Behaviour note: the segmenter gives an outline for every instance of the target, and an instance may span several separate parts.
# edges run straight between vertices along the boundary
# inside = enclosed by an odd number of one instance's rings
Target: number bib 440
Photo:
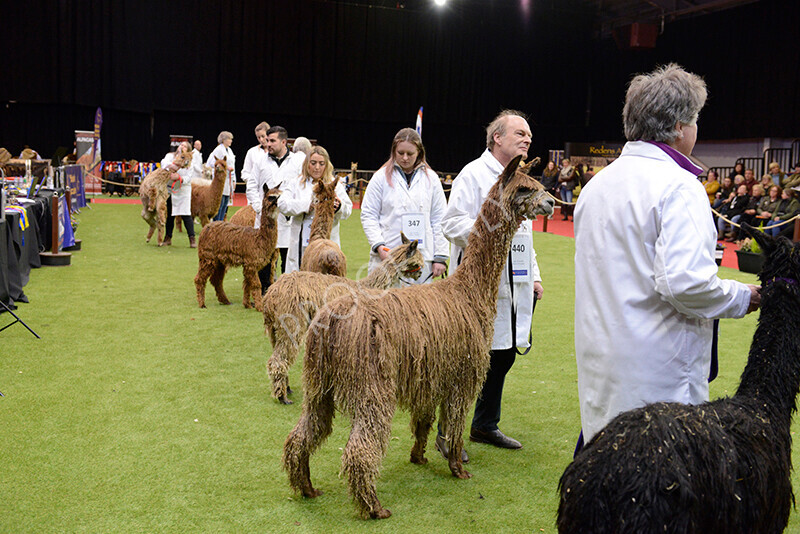
[[[528,234],[514,236],[511,247],[511,265],[514,282],[529,282],[531,279],[532,236]]]
[[[417,240],[420,246],[424,246],[425,228],[425,215],[422,213],[409,213],[401,215],[402,231],[409,240]]]

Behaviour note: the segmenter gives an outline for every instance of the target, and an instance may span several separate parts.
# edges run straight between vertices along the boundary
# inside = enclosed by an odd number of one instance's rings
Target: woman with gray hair
[[[218,213],[213,220],[218,221],[225,220],[227,209],[235,188],[236,179],[235,172],[235,156],[233,152],[230,148],[233,140],[233,134],[228,131],[221,131],[217,139],[219,144],[211,153],[205,165],[213,169],[215,164],[216,159],[221,159],[225,158],[228,170],[228,176],[224,182],[223,193]]]
[[[756,286],[718,278],[715,260],[716,233],[706,191],[697,178],[701,171],[689,158],[697,138],[697,119],[707,97],[705,81],[672,63],[645,75],[635,76],[629,86],[623,111],[624,132],[628,141],[618,159],[596,174],[580,193],[575,212],[575,340],[582,433],[587,442],[617,414],[652,402],[669,401],[697,404],[709,399],[708,383],[711,376],[713,324],[717,318],[739,318],[759,307],[760,297]]]

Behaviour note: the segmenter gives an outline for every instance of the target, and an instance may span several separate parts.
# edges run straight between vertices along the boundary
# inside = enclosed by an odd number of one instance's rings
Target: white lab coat
[[[304,223],[310,228],[309,220],[314,218],[309,212],[313,198],[313,185],[311,181],[303,182],[301,176],[283,182],[281,187],[283,191],[278,200],[278,208],[281,214],[291,217],[290,230],[286,264],[286,273],[299,270],[301,259],[301,250],[305,250],[308,238],[307,231],[303,233]],[[333,225],[330,238],[334,242],[340,245],[339,230],[339,222],[349,217],[352,212],[352,203],[347,194],[344,184],[338,182],[335,192],[341,204],[340,209],[335,212]]]
[[[275,186],[271,167],[268,165],[269,157],[268,152],[258,144],[247,151],[242,171],[242,178],[246,185],[246,194],[247,202],[256,212],[256,216],[254,225],[255,229],[260,227],[260,217],[263,200],[263,185],[267,184],[270,189]]]
[[[423,165],[415,169],[410,187],[401,168],[396,164],[392,172],[392,186],[387,182],[384,165],[371,178],[366,188],[361,205],[361,223],[370,246],[369,273],[382,262],[375,249],[377,245],[382,244],[389,248],[393,248],[401,244],[401,235],[404,214],[419,213],[424,216],[424,236],[419,247],[427,266],[418,282],[423,282],[431,268],[431,264],[435,257],[442,262],[449,258],[449,245],[441,230],[441,222],[446,209],[446,201],[440,179],[433,171]],[[406,231],[407,238],[411,235]]]
[[[466,165],[453,182],[446,213],[442,223],[444,236],[451,242],[449,274],[453,274],[460,261],[470,233],[486,197],[504,169],[502,164],[486,149],[479,158]],[[534,282],[541,282],[541,277],[532,243],[532,221],[525,219],[521,224],[513,239],[528,243],[530,272],[525,280],[515,277],[513,302],[512,300],[507,258],[501,276],[498,295],[492,350],[501,350],[516,347],[530,347],[529,337],[533,310]],[[512,305],[516,316],[516,340],[512,340]]]
[[[192,174],[191,167],[178,169],[177,173],[180,178],[179,182],[168,182],[167,186],[170,192],[172,205],[171,212],[173,216],[191,215],[191,184]],[[171,164],[176,154],[171,152],[166,154],[161,163],[161,167],[163,168]]]
[[[236,176],[235,173],[235,156],[232,150],[220,144],[212,151],[206,163],[206,165],[214,169],[216,158],[220,159],[227,157],[226,161],[229,173],[224,183],[223,191],[223,195],[230,196],[235,189]]]
[[[196,149],[192,149],[192,161],[190,167],[191,172],[190,174],[192,179],[199,178],[203,178],[203,166],[202,153]]]
[[[269,188],[281,186],[282,191],[286,189],[285,184],[298,179],[302,169],[302,164],[305,158],[305,153],[289,153],[279,168],[276,161],[268,155],[264,160],[265,169],[258,184],[256,189],[251,192],[250,186],[248,184],[248,202],[257,212],[255,228],[260,228],[260,218],[263,195],[262,184],[267,183]],[[291,230],[289,217],[279,214],[277,219],[278,237],[276,247],[280,249],[289,247]]]
[[[582,427],[586,443],[618,413],[653,402],[668,401],[696,404],[708,400],[708,378],[710,366],[713,318],[745,316],[751,296],[746,284],[718,278],[714,255],[717,235],[704,188],[692,173],[680,167],[669,155],[655,145],[640,141],[627,143],[618,159],[595,175],[581,191],[575,214],[575,342]]]

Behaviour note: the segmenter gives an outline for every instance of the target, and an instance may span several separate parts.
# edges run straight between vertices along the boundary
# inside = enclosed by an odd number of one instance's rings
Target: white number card
[[[424,246],[425,228],[425,217],[423,213],[409,213],[401,215],[402,231],[409,240],[417,240],[420,246]]]
[[[311,225],[315,217],[306,215],[303,221],[302,227],[303,245],[304,248],[308,246],[311,230]]]
[[[531,274],[532,238],[530,234],[523,234],[514,236],[511,247],[511,266],[514,282],[529,282]]]

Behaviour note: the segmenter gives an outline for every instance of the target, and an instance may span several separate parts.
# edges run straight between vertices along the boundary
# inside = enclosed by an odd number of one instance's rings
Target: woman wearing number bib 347
[[[366,189],[361,207],[361,222],[371,249],[370,253],[369,272],[388,256],[388,251],[401,243],[401,231],[409,239],[419,240],[419,248],[425,260],[424,271],[416,283],[423,283],[444,274],[449,256],[449,244],[442,233],[441,222],[446,209],[446,201],[440,179],[428,166],[420,137],[414,129],[404,128],[396,134],[393,141],[389,160],[373,175]]]

